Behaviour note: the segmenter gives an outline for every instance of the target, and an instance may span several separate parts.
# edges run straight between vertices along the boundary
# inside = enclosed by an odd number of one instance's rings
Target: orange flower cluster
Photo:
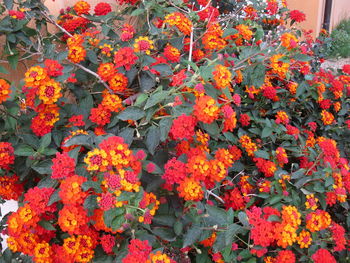
[[[88,14],[90,10],[90,4],[85,1],[78,1],[74,6],[73,8],[77,15]]]
[[[210,124],[211,123],[217,119],[219,115],[219,108],[216,104],[216,101],[211,97],[206,95],[200,97],[196,99],[193,113],[196,118],[200,121],[204,123]]]
[[[202,41],[203,44],[205,49],[210,50],[219,50],[223,48],[227,45],[227,41],[223,38],[223,31],[221,27],[218,23],[210,23],[206,31],[203,36]]]
[[[286,164],[288,163],[288,157],[284,148],[280,147],[279,146],[276,150],[276,158],[280,167],[282,167]]]
[[[329,227],[331,223],[331,217],[329,213],[323,210],[319,210],[319,209],[314,212],[309,213],[306,217],[306,228],[311,232],[315,232],[320,231]]]
[[[233,39],[236,39],[236,44],[238,45],[242,45],[244,40],[249,41],[252,39],[253,33],[249,28],[249,26],[242,24],[238,25],[237,24],[236,28],[238,32],[238,33],[232,36]]]
[[[2,103],[7,100],[10,96],[9,95],[11,92],[9,83],[5,80],[4,79],[0,79],[0,103]]]
[[[230,86],[232,75],[232,74],[228,69],[228,68],[220,64],[215,66],[215,71],[213,71],[213,77],[215,81],[216,85],[216,87],[223,89]]]
[[[321,115],[321,119],[324,125],[329,125],[333,124],[334,120],[334,115],[331,113],[325,110],[322,110]]]
[[[112,63],[101,63],[98,68],[97,70],[97,74],[100,76],[103,81],[109,81],[117,72],[115,65]]]
[[[154,50],[154,41],[149,39],[146,35],[146,37],[141,36],[135,40],[134,46],[134,50],[136,53],[141,52],[145,52],[148,56],[153,48]]]
[[[67,39],[68,53],[68,58],[71,62],[75,63],[79,63],[85,60],[86,55],[86,51],[84,47],[83,48],[84,39],[82,35],[78,35],[76,34]]]
[[[284,33],[281,37],[282,46],[283,46],[289,50],[296,48],[298,43],[298,40],[293,34],[289,33]]]
[[[175,26],[179,31],[185,35],[189,36],[190,35],[192,30],[192,25],[193,27],[191,20],[190,20],[183,14],[179,12],[173,12],[175,13],[168,14],[165,18],[163,23],[165,24],[169,24],[171,26]]]
[[[180,57],[181,55],[180,50],[170,44],[166,44],[168,45],[164,48],[164,56],[166,59],[172,63],[176,63],[180,62]]]
[[[245,149],[249,157],[250,156],[254,156],[254,152],[258,149],[256,144],[254,142],[253,143],[251,139],[248,135],[244,135],[239,138],[239,141],[244,149]]]
[[[4,175],[0,177],[0,197],[5,200],[12,200],[10,199],[16,200],[20,197],[23,191],[23,184],[19,181],[19,177],[17,175],[13,174],[11,175]],[[1,157],[1,152],[0,155]]]
[[[15,157],[14,154],[14,148],[13,148],[11,143],[5,142],[0,142],[0,169],[10,170],[10,165],[14,164]]]
[[[271,63],[270,65],[272,69],[272,73],[275,74],[277,74],[280,78],[284,79],[289,69],[289,64],[284,62],[281,60],[284,55],[282,54],[276,54],[278,55],[273,55],[270,59]]]
[[[308,194],[310,195],[306,195],[306,201],[305,203],[306,209],[316,210],[318,206],[317,204],[318,200],[318,198],[315,198],[314,194]]]

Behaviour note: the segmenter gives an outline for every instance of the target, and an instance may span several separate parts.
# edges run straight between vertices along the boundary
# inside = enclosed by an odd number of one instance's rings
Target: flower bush
[[[348,231],[350,224],[348,196],[350,192],[349,127],[350,64],[337,72],[320,70],[321,55],[317,49],[321,40],[313,41],[308,33],[298,29],[297,24],[306,18],[299,10],[288,10],[286,1],[270,0],[265,1],[155,0],[119,0],[113,5],[101,2],[94,6],[80,0],[54,18],[39,0],[23,0],[16,3],[6,0],[1,7],[0,31],[6,38],[2,55],[13,68],[30,58],[36,62],[26,70],[21,83],[11,83],[5,78],[0,80],[0,173],[0,195],[3,200],[16,199],[21,207],[15,212],[5,215],[1,222],[1,231],[8,235],[7,248],[2,254],[3,261],[40,262],[148,262],[152,263],[189,262],[254,262],[277,263],[310,262],[349,262]],[[54,32],[48,29],[49,24],[56,26]],[[5,67],[0,67],[2,73],[7,73]]]

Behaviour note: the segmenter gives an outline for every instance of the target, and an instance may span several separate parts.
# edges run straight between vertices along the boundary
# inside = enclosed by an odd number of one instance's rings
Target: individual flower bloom
[[[287,131],[286,134],[294,136],[295,139],[298,139],[300,132],[298,128],[288,124],[286,126]]]
[[[314,194],[308,194],[310,195],[306,195],[306,200],[305,205],[306,209],[316,210],[318,208],[317,201],[318,203],[318,198],[315,198]]]
[[[334,111],[338,113],[340,111],[341,107],[341,103],[338,101],[333,104],[334,110]]]
[[[109,123],[110,122],[111,112],[106,108],[103,105],[99,104],[97,108],[92,108],[90,114],[89,119],[93,122],[100,126],[103,126]]]
[[[290,19],[291,19],[299,23],[305,21],[306,19],[306,15],[302,12],[298,10],[291,10],[289,16],[290,14]]]
[[[192,178],[185,178],[184,180],[180,182],[179,186],[177,188],[178,193],[179,191],[179,196],[183,198],[184,198],[185,201],[199,201],[203,199],[204,195],[202,188],[199,182]]]
[[[282,46],[288,49],[289,50],[293,49],[297,47],[299,41],[298,40],[293,34],[289,33],[284,33],[281,37],[281,42]]]
[[[138,59],[138,58],[135,54],[133,49],[130,47],[122,47],[124,48],[120,48],[114,55],[114,62],[117,68],[119,67],[123,67],[124,66],[126,70],[130,70],[133,65],[135,64]]]
[[[343,82],[337,79],[333,79],[335,80],[332,80],[330,89],[333,94],[335,99],[338,99],[342,97],[343,96],[344,84]]]
[[[307,125],[310,127],[311,131],[315,132],[317,128],[317,123],[315,122],[309,122]]]
[[[84,263],[91,262],[91,261],[94,257],[94,250],[90,248],[82,248],[78,250],[76,255],[75,256],[75,262],[82,262]]]
[[[53,129],[54,125],[59,119],[59,109],[57,105],[55,104],[40,104],[37,108],[38,115],[33,118],[31,124],[31,128],[34,134],[38,136],[42,136],[48,133]]]
[[[147,263],[171,263],[171,259],[165,254],[164,254],[160,251],[155,252],[157,253],[150,253],[149,258],[151,259],[147,260]]]
[[[237,33],[236,38],[237,36],[243,38],[243,39],[248,41],[251,40],[252,36],[253,36],[253,32],[249,29],[249,26],[241,24],[239,25],[237,25],[236,28],[238,31],[238,35]]]
[[[278,75],[279,77],[284,79],[289,69],[289,64],[284,62],[281,60],[284,55],[282,54],[275,54],[277,55],[273,55],[270,59],[271,63],[270,65],[272,69],[272,72]]]
[[[178,160],[175,157],[169,160],[168,160],[164,167],[164,171],[165,171],[162,177],[166,182],[166,186],[171,186],[170,187],[170,190],[172,185],[176,183],[178,184],[185,179],[186,175],[187,175],[186,168],[186,164]]]
[[[332,104],[332,101],[328,99],[324,99],[319,101],[318,102],[320,106],[320,108],[325,110],[330,108]]]
[[[3,169],[8,170],[10,169],[10,165],[14,164],[15,159],[14,152],[14,148],[13,148],[11,143],[7,142],[0,142],[0,168]]]
[[[291,263],[295,263],[296,261],[295,254],[290,250],[280,250],[282,251],[278,251],[277,258],[276,256],[275,262]]]
[[[75,73],[73,73],[69,76],[71,77],[68,77],[67,82],[72,83],[76,83],[77,81],[77,79],[75,77]]]
[[[37,88],[43,84],[48,78],[48,77],[46,69],[43,68],[39,66],[33,66],[26,71],[24,80],[25,82],[25,86],[28,87]]]
[[[106,15],[112,11],[111,5],[107,3],[103,2],[101,2],[97,4],[94,9],[94,12],[96,16],[101,16]]]
[[[288,163],[288,157],[284,148],[280,147],[279,146],[276,150],[276,158],[280,167],[282,167],[286,164]]]
[[[108,82],[111,89],[115,92],[124,92],[126,89],[128,85],[128,78],[124,75],[121,73],[116,73]]]
[[[102,126],[97,126],[99,127],[95,127],[94,132],[96,136],[98,136],[105,135],[106,133],[106,132]]]
[[[74,34],[73,36],[68,38],[67,41],[67,46],[69,47],[78,46],[82,46],[84,42],[84,36],[79,34]]]
[[[82,186],[87,180],[87,178],[82,176],[77,175],[73,175],[62,180],[60,187],[59,195],[63,204],[66,205],[82,205],[84,202],[88,194],[82,190]]]
[[[223,112],[223,117],[224,123],[223,121],[224,126],[223,128],[223,132],[231,131],[231,132],[235,129],[237,124],[236,113],[232,108],[232,107],[226,104],[221,109],[222,114]]]
[[[24,202],[28,202],[35,212],[40,215],[46,212],[55,212],[57,206],[53,205],[48,205],[51,196],[55,190],[54,188],[40,188],[36,186],[37,187],[31,188],[29,189],[27,193],[25,193],[24,198]]]
[[[100,51],[101,49],[101,54],[102,54],[108,57],[111,57],[112,53],[114,49],[113,50],[112,45],[106,43],[104,44],[99,46]]]
[[[81,228],[88,223],[89,219],[87,216],[87,212],[82,206],[78,206],[66,205],[59,211],[58,224],[62,230],[63,231],[69,233],[70,235],[79,234],[81,233]]]
[[[122,259],[122,263],[136,263],[147,262],[150,252],[151,254],[152,249],[147,240],[142,241],[138,239],[132,239],[129,244],[128,247],[128,254]]]
[[[222,65],[219,64],[215,66],[215,71],[213,71],[213,77],[215,81],[217,87],[223,89],[230,86],[231,81],[232,77],[232,73],[228,70],[228,68]]]
[[[250,124],[250,118],[248,114],[241,114],[240,117],[239,121],[240,123],[243,127],[251,125]]]
[[[307,230],[302,230],[299,234],[297,238],[297,243],[299,244],[300,248],[307,248],[311,245],[312,241],[312,238],[310,232],[306,231]]]
[[[202,38],[202,42],[204,47],[204,49],[211,51],[212,50],[218,50],[222,49],[227,46],[227,42],[223,37],[223,31],[219,23],[210,23],[207,29]]]
[[[276,165],[272,162],[268,160],[266,160],[262,158],[255,158],[252,160],[254,160],[259,171],[263,173],[265,176],[266,177],[272,177],[277,169]]]
[[[245,208],[246,202],[243,195],[242,194],[238,187],[233,188],[233,189],[225,191],[225,193],[223,199],[225,202],[225,207],[228,211],[229,208],[231,208],[235,211],[239,210],[243,210]]]
[[[233,101],[236,106],[240,106],[241,104],[241,98],[239,94],[234,94],[232,97]]]
[[[133,26],[128,24],[124,24],[121,30],[121,32],[120,39],[125,42],[126,41],[127,41],[131,40],[134,36],[135,32],[135,30]]]
[[[219,108],[216,104],[216,102],[212,97],[205,95],[196,99],[193,113],[196,118],[200,121],[204,123],[209,124],[216,120],[218,118],[220,109]]]
[[[53,252],[49,244],[49,243],[45,242],[38,243],[35,245],[34,252],[34,262],[39,262],[37,263],[44,262],[50,263],[52,262]]]
[[[125,4],[129,4],[134,5],[140,1],[141,0],[117,0],[117,1],[120,5]]]
[[[164,24],[168,24],[171,26],[175,26],[179,31],[185,35],[189,36],[190,35],[192,30],[192,25],[193,27],[191,20],[190,20],[183,14],[179,12],[175,12],[170,14],[169,14],[165,17],[164,22]]]
[[[47,74],[51,77],[57,77],[62,75],[63,73],[62,71],[64,68],[58,61],[49,59],[46,59],[44,62],[45,68],[47,72]]]
[[[234,145],[230,145],[229,147],[228,145],[228,149],[231,156],[232,155],[233,162],[234,161],[236,161],[240,159],[242,154],[242,152],[238,147]]]
[[[180,57],[181,55],[180,50],[168,43],[164,49],[164,55],[167,60],[173,63],[179,63],[180,61]]]
[[[217,20],[217,19],[220,14],[219,10],[217,7],[213,7],[212,5],[207,6],[207,4],[202,6],[207,7],[197,13],[201,21],[208,21],[208,23],[211,23]]]
[[[328,212],[321,210],[320,211],[319,209],[314,212],[309,213],[306,217],[306,228],[311,232],[315,232],[320,231],[327,228],[331,223],[331,217]]]
[[[227,170],[224,163],[219,160],[215,159],[213,159],[209,161],[209,173],[206,179],[205,183],[207,187],[215,185],[211,183],[221,182],[219,181],[221,181],[225,178],[227,174]]]
[[[39,99],[41,99],[42,100],[44,104],[53,104],[62,96],[61,91],[62,88],[61,87],[60,83],[52,79],[51,79],[39,86],[38,93]]]
[[[88,152],[86,157],[84,158],[84,162],[88,165],[87,170],[90,171],[99,171],[103,172],[107,170],[108,169],[106,169],[108,165],[107,154],[104,150],[101,150],[96,148],[93,150]]]
[[[116,243],[116,239],[115,236],[109,234],[105,234],[100,238],[100,242],[103,249],[107,254],[112,254],[113,252],[113,247],[114,247]]]
[[[330,227],[332,234],[332,238],[334,241],[336,246],[334,248],[335,251],[341,251],[345,249],[346,247],[347,241],[345,237],[345,231],[344,227],[334,222],[333,221],[331,228]]]
[[[195,126],[197,125],[197,121],[195,117],[182,114],[174,120],[170,129],[169,133],[172,139],[176,140],[180,140],[184,139],[191,140],[193,137],[195,133]]]
[[[172,76],[172,80],[170,84],[170,86],[174,86],[177,87],[181,86],[184,82],[184,81],[187,77],[185,68],[184,70],[183,68],[182,70]]]
[[[205,59],[206,54],[200,49],[194,49],[192,54],[193,60],[193,61],[197,62],[203,59],[204,57]]]
[[[9,84],[6,80],[2,79],[0,79],[0,103],[2,103],[7,100],[10,96],[8,95],[11,93],[11,89],[9,88],[11,88]]]
[[[287,84],[287,87],[289,91],[292,95],[296,95],[296,92],[298,87],[298,83],[294,82],[291,82]]]
[[[115,196],[111,193],[109,192],[105,192],[107,193],[102,193],[100,197],[97,197],[97,201],[100,208],[104,211],[106,211],[114,207],[115,207],[117,201]]]
[[[326,204],[331,207],[336,204],[337,200],[337,194],[333,191],[329,192],[326,192]]]
[[[206,156],[204,152],[200,152],[199,154],[193,155],[189,159],[186,165],[187,171],[188,173],[192,175],[193,178],[199,181],[205,180],[206,177],[209,176],[210,167],[210,163]]]
[[[101,104],[104,108],[112,112],[119,112],[124,109],[124,106],[122,105],[123,101],[122,100],[119,96],[115,94],[111,94],[108,92],[104,92],[103,94],[103,98]]]
[[[64,179],[68,177],[73,176],[75,173],[75,160],[69,156],[67,152],[61,153],[57,152],[55,158],[52,159],[53,165],[51,166],[52,172],[51,178],[54,179]]]
[[[271,85],[265,85],[267,86],[263,86],[262,93],[263,96],[274,101],[278,101],[279,97],[278,99],[277,93],[277,89]]]
[[[70,126],[74,126],[78,127],[81,126],[85,126],[84,117],[84,115],[72,115],[68,120],[68,122],[72,125]]]
[[[10,16],[15,19],[19,20],[23,20],[25,17],[25,13],[20,11],[13,10],[9,10],[9,16]]]
[[[80,46],[70,46],[68,52],[68,58],[71,62],[76,63],[80,63],[80,62],[85,60],[86,55],[86,51],[84,47]]]
[[[311,257],[314,263],[335,263],[337,262],[335,258],[333,256],[328,250],[323,248],[319,248]]]
[[[282,111],[278,111],[275,117],[276,118],[275,122],[278,124],[283,123],[281,124],[285,124],[285,125],[289,123],[289,118],[286,112]]]
[[[97,70],[97,74],[100,76],[103,81],[108,81],[117,73],[116,66],[112,63],[101,63],[98,68]]]
[[[321,115],[321,119],[324,125],[329,125],[333,124],[334,120],[334,118],[333,114],[325,110],[322,110]]]
[[[90,10],[90,4],[85,1],[78,1],[74,6],[73,8],[77,15],[88,14]]]
[[[150,54],[150,50],[154,49],[154,41],[149,39],[147,36],[143,37],[142,35],[135,40],[133,47],[134,47],[134,52],[138,53],[139,52],[144,52],[148,55]]]
[[[239,139],[239,141],[241,144],[244,149],[245,147],[246,153],[247,151],[248,156],[254,156],[254,152],[258,149],[256,144],[253,142],[252,142],[251,138],[247,135],[242,135]]]
[[[20,182],[19,177],[15,174],[11,174],[13,175],[6,175],[0,176],[0,197],[5,200],[15,200],[17,201],[22,194],[23,192],[23,183]],[[0,163],[2,163],[1,159]],[[0,155],[1,157],[1,152]]]

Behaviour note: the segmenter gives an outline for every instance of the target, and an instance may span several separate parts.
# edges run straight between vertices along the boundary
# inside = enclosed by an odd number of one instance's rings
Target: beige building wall
[[[339,23],[341,20],[345,19],[350,18],[350,0],[333,0],[332,12],[331,19],[331,24],[330,22],[331,29],[335,28]]]

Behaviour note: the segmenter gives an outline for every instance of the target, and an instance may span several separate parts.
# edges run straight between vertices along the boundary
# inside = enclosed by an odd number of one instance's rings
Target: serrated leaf
[[[140,76],[140,87],[141,91],[146,92],[150,90],[154,87],[155,87],[156,83],[153,73],[152,76],[150,73],[143,71],[141,71]]]
[[[160,139],[163,143],[166,139],[167,141],[168,136],[172,123],[173,122],[171,118],[164,118],[159,122],[160,132]]]
[[[43,149],[47,147],[51,142],[51,133],[49,133],[45,134],[40,140],[40,143],[39,148]]]
[[[98,208],[97,197],[96,195],[91,195],[87,196],[87,197],[84,202],[84,208],[89,210],[93,210],[97,208]]]
[[[146,139],[145,143],[148,150],[152,155],[155,153],[155,149],[156,149],[160,142],[160,130],[159,128],[155,126],[151,126],[148,131],[147,136],[146,134]]]
[[[48,230],[55,231],[56,229],[51,223],[45,220],[42,220],[37,223],[45,229]]]
[[[176,221],[174,224],[174,228],[173,226],[175,234],[179,236],[180,235],[182,234],[183,229],[183,225],[181,221]]]
[[[129,106],[131,107],[128,107],[123,111],[118,114],[118,118],[124,121],[129,120],[138,120],[144,117],[145,116],[145,112],[141,109],[137,107],[133,106]]]
[[[248,218],[246,214],[246,213],[241,211],[241,212],[238,213],[238,217],[239,221],[244,225],[242,226],[249,226]]]
[[[241,226],[237,224],[230,224],[225,232],[225,245],[227,246],[231,245],[234,239],[235,235],[237,235],[242,230],[242,226]]]
[[[215,224],[222,225],[223,225],[227,224],[226,219],[227,216],[225,210],[215,206],[206,205],[206,208],[207,212],[212,219],[211,221],[215,222]]]
[[[167,91],[159,91],[157,92],[152,94],[148,100],[147,101],[145,106],[144,107],[145,110],[152,107],[153,106],[161,102],[167,98],[169,94],[169,92]]]
[[[52,167],[52,161],[50,160],[44,160],[35,165],[31,168],[40,174],[51,174],[52,172],[51,165]]]
[[[202,230],[199,226],[192,226],[186,234],[185,234],[183,242],[183,247],[191,246],[193,244],[198,240],[201,234]]]
[[[94,64],[98,64],[98,59],[96,53],[92,50],[88,50],[86,54],[88,59]]]
[[[35,152],[33,148],[31,146],[27,145],[20,145],[19,147],[15,149],[15,155],[20,156],[32,156]]]
[[[270,157],[268,152],[261,150],[257,150],[259,151],[255,151],[254,154],[255,157],[266,159],[268,160],[269,158]]]

